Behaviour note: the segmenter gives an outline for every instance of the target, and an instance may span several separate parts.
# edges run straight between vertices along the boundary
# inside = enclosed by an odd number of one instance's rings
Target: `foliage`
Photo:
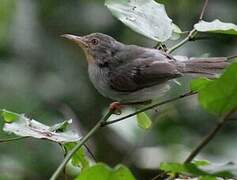
[[[232,23],[225,23],[220,21],[220,20],[217,19],[211,22],[201,21],[198,23],[194,25],[194,27],[198,32],[217,33],[233,35],[237,35],[237,25],[236,25]]]
[[[85,170],[86,169],[90,166],[89,161],[86,156],[84,148],[83,147],[81,148],[75,153],[74,154],[71,159],[71,161],[73,165],[81,168],[81,170]],[[71,151],[73,148],[74,146],[75,148],[76,143],[67,143],[63,145],[66,151],[67,152]]]
[[[13,133],[19,136],[26,137],[30,137],[42,139],[47,139],[58,143],[73,142],[78,141],[80,138],[77,133],[73,131],[71,127],[67,127],[73,122],[71,120],[52,126],[51,127],[43,124],[35,120],[27,118],[24,114],[17,114],[17,113],[5,110],[2,110],[1,114],[5,122],[3,127],[3,131],[10,133]]]
[[[177,173],[190,176],[194,176],[202,178],[215,178],[220,177],[227,178],[231,178],[235,177],[234,174],[232,174],[233,169],[229,169],[221,170],[217,169],[215,165],[214,168],[216,168],[211,171],[212,165],[210,164],[206,164],[206,161],[197,161],[193,163],[184,163],[186,164],[180,163],[161,163],[160,168],[162,170],[172,175],[176,175]],[[208,167],[209,165],[209,169],[207,170],[204,169]],[[233,170],[236,171],[236,170],[237,169]]]
[[[202,107],[208,111],[214,113],[218,115],[223,115],[232,111],[236,109],[237,107],[237,80],[236,82],[237,76],[237,63],[232,63],[226,70],[220,78],[213,80],[207,80],[206,78],[202,78],[195,80],[191,83],[191,89],[194,90],[198,91],[199,99],[199,101]]]
[[[134,31],[160,43],[169,40],[178,40],[183,32],[168,16],[164,5],[153,0],[123,0],[119,1],[113,0],[105,0],[105,4],[116,18],[122,22]],[[193,80],[190,85],[192,91],[197,91],[200,105],[207,111],[215,114],[221,117],[225,117],[225,115],[237,109],[237,63],[232,63],[219,78],[211,80],[203,77]],[[29,118],[25,115],[5,110],[0,110],[4,121],[3,131],[23,137],[31,137],[41,139],[45,139],[61,144],[65,151],[67,157],[72,151],[81,140],[80,136],[71,128],[71,120],[49,126]],[[135,178],[129,169],[123,165],[119,165],[114,168],[111,168],[105,164],[101,163],[97,163],[91,166],[85,151],[84,146],[71,155],[71,162],[75,167],[80,167],[81,171],[76,179],[79,180],[133,180]],[[187,176],[197,177],[201,180],[212,180],[218,177],[229,178],[235,176],[236,170],[235,166],[228,167],[222,166],[213,168],[211,163],[204,161],[195,161],[191,163],[169,163],[165,162],[160,165],[160,169],[173,176],[179,174]],[[220,20],[216,20],[209,22],[202,20],[194,25],[193,30],[190,31],[187,37],[171,49],[177,48],[181,46],[199,33],[210,33],[225,34],[233,36],[237,36],[237,26],[232,23],[221,22]],[[8,1],[4,0],[0,10],[9,9],[9,12],[0,13],[0,25],[4,25],[4,28],[0,29],[0,39],[5,39],[5,35],[8,29],[9,13],[12,9],[14,3],[8,4]],[[136,113],[138,127],[145,129],[150,129],[152,125],[151,119],[143,112]],[[97,127],[88,133],[95,133],[100,127],[100,123]],[[58,171],[55,176],[58,176]]]
[[[113,0],[105,0],[105,4],[110,10],[113,14],[116,17],[126,25],[128,26],[135,31],[143,35],[156,41],[158,41],[162,42],[170,38],[172,34],[173,29],[172,25],[172,21],[168,16],[166,12],[163,4],[156,3],[154,0],[139,1],[133,0],[125,0],[121,1]],[[177,34],[177,26],[175,26],[175,31]]]
[[[152,123],[151,119],[146,115],[147,114],[143,112],[138,114],[137,115],[137,123],[140,128],[145,129],[149,129],[151,127]]]
[[[83,171],[76,179],[77,180],[135,180],[134,176],[132,174],[129,169],[122,165],[119,165],[117,166],[113,169],[102,163],[97,163],[97,164]]]

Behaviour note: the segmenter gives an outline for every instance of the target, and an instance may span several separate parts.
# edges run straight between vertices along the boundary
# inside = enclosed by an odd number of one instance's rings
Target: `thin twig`
[[[198,155],[203,148],[212,140],[219,131],[223,128],[225,124],[229,119],[229,117],[236,111],[232,111],[230,112],[222,118],[221,119],[220,121],[212,131],[203,139],[200,143],[189,155],[184,162],[185,163],[189,163],[194,159],[196,155]]]
[[[94,161],[95,162],[97,162],[96,158],[92,151],[90,149],[85,143],[84,145],[87,151],[90,155]]]
[[[192,40],[192,39],[196,34],[197,33],[196,29],[192,29],[189,33],[187,37],[177,44],[170,48],[167,52],[168,53],[170,53],[177,49],[183,45],[187,42]]]
[[[60,147],[63,152],[63,157],[65,158],[68,152],[66,147],[64,147],[64,145],[60,143],[58,143]],[[66,166],[65,166],[62,171],[63,171],[64,179],[65,180],[67,180],[67,173]]]
[[[171,53],[177,49],[182,46],[189,41],[193,41],[191,40],[196,36],[197,32],[195,28],[193,28],[189,33],[187,37],[182,40],[182,41],[170,48],[167,52],[167,53]],[[204,5],[203,5],[201,13],[199,17],[199,21],[201,21],[203,18],[203,16],[205,12],[208,2],[208,0],[205,0]]]
[[[199,20],[200,22],[202,20],[207,6],[208,4],[208,0],[205,0],[202,10],[200,15]]]
[[[15,138],[1,139],[0,138],[0,143],[5,143],[13,141],[22,140],[20,139],[30,138],[28,137],[15,137]]]
[[[59,175],[68,162],[76,151],[82,147],[99,129],[100,128],[102,123],[106,121],[113,113],[113,111],[109,110],[104,117],[100,119],[92,129],[80,140],[77,144],[66,156],[62,162],[53,174],[50,179],[51,180],[56,180],[56,179]]]
[[[129,114],[120,118],[110,121],[103,122],[101,125],[102,127],[118,122],[126,119],[130,117],[135,116],[135,115],[148,110],[162,105],[178,100],[192,95],[197,94],[197,92],[188,92],[186,93],[181,95],[177,97],[166,100],[155,104],[150,105],[146,107],[134,112],[134,113]]]
[[[237,55],[235,55],[227,57],[228,61],[229,60],[237,58]]]

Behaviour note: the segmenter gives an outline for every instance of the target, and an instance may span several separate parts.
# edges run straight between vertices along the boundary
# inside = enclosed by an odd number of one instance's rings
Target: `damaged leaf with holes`
[[[173,30],[176,35],[180,30],[176,25],[172,25],[172,20],[168,16],[165,9],[164,5],[156,2],[153,0],[124,0],[120,1],[116,0],[105,0],[105,4],[116,18],[117,18],[126,25],[136,32],[141,34],[149,38],[159,42],[163,42],[171,38]]]
[[[75,142],[79,140],[80,140],[80,136],[73,129],[71,126],[72,121],[66,121],[62,123],[56,124],[52,126],[49,126],[39,122],[33,119],[27,118],[24,114],[20,114],[13,112],[5,110],[2,110],[1,115],[4,121],[3,131],[7,132],[8,133],[12,133],[18,136],[27,137],[31,137],[41,139],[47,139],[56,142],[60,143],[71,142]]]

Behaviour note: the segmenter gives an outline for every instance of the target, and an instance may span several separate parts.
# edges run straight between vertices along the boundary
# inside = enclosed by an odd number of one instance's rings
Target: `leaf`
[[[220,20],[217,19],[211,22],[201,21],[198,23],[194,25],[194,27],[197,31],[202,32],[218,33],[225,34],[233,35],[237,35],[237,25],[236,25],[232,23],[225,23],[220,21]]]
[[[217,180],[217,178],[213,176],[202,176],[198,178],[200,179],[198,180]]]
[[[237,165],[235,163],[231,162],[223,164],[211,164],[207,166],[203,167],[203,170],[207,171],[214,176],[223,177],[227,177],[231,178],[232,177],[236,177],[237,175]]]
[[[200,77],[200,78],[192,80],[190,84],[190,90],[195,92],[198,91],[206,86],[211,80],[207,78],[203,77]]]
[[[198,91],[199,101],[202,107],[209,112],[210,112],[214,113],[218,115],[222,115],[233,110],[237,108],[237,63],[232,63],[226,70],[223,74],[222,76],[217,79],[208,82],[207,80],[203,79],[195,80],[191,83],[192,85],[191,89],[199,90]]]
[[[206,165],[204,167],[206,168],[201,168],[203,167],[203,163],[202,162],[199,166],[193,163],[184,163],[186,164],[178,163],[161,163],[160,168],[162,170],[166,172],[175,174],[178,173],[183,174],[187,174],[199,177],[199,176],[206,177],[218,177],[229,178],[234,177],[234,174],[228,169],[224,169],[218,168],[213,171],[210,170],[210,168],[208,169]],[[209,165],[209,167],[213,167],[210,165]]]
[[[89,168],[89,162],[87,158],[83,147],[81,148],[75,153],[73,155],[71,159],[72,159],[72,165],[77,166],[75,167],[79,167],[83,170],[86,170],[84,169]],[[68,143],[64,144],[64,146],[67,152],[71,151],[74,147],[77,144],[75,143]]]
[[[163,4],[158,3],[153,0],[120,0],[122,1],[114,0],[106,0],[105,2],[105,6],[107,6],[113,15],[126,25],[136,32],[156,41],[162,42],[167,40],[171,37],[172,33],[172,20],[168,17]]]
[[[13,122],[19,118],[19,114],[9,111],[8,111],[4,109],[3,108],[1,115],[2,115],[4,120],[6,123],[10,123]]]
[[[206,160],[203,160],[199,161],[201,160],[196,161],[198,160],[192,162],[192,163],[197,166],[205,166],[210,165],[210,162]]]
[[[181,30],[176,24],[172,23],[172,36],[169,38],[172,40],[178,40],[181,36],[182,31]]]
[[[194,175],[202,176],[204,175],[208,175],[208,173],[200,169],[194,164],[190,163],[186,164],[176,163],[162,163],[161,162],[160,169],[167,172],[176,173],[186,173]]]
[[[97,163],[97,164],[81,172],[81,174],[75,179],[78,180],[135,180],[134,176],[132,174],[128,168],[122,165],[119,165],[117,166],[113,169],[102,163]]]
[[[50,127],[50,131],[59,132],[64,132],[67,128],[69,125],[69,121],[64,121],[64,122],[56,124]]]
[[[143,112],[138,114],[137,115],[137,122],[139,127],[143,129],[149,129],[151,127],[152,123],[151,119]]]
[[[35,120],[27,118],[24,114],[19,114],[12,112],[4,110],[2,114],[5,122],[3,127],[3,131],[16,134],[16,135],[24,137],[32,137],[42,139],[47,139],[56,142],[64,143],[62,142],[74,142],[80,140],[80,139],[79,135],[75,132],[73,131],[71,127],[68,127],[61,132],[57,132],[52,130],[52,127],[45,125]],[[72,123],[71,119],[70,121],[67,121],[68,125]],[[53,126],[60,126],[57,124]]]

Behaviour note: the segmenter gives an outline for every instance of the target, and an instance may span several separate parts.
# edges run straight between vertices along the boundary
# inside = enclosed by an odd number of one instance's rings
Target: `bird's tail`
[[[223,69],[227,67],[229,63],[228,60],[228,58],[224,57],[214,57],[212,58],[190,58],[183,61],[179,61],[178,64],[179,69],[182,73],[186,73],[198,75],[202,75],[210,77],[213,77],[220,73]]]

